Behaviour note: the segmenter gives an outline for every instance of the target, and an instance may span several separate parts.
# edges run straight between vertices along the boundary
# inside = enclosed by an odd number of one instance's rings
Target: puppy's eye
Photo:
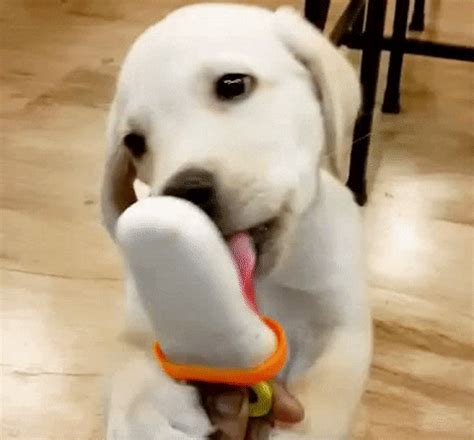
[[[131,132],[124,137],[123,142],[126,147],[127,147],[134,157],[138,158],[142,157],[145,153],[147,149],[146,140],[144,136],[140,134],[135,132]]]
[[[255,85],[255,78],[249,75],[237,73],[230,73],[224,75],[217,80],[215,84],[215,92],[217,97],[222,100],[232,100],[245,98],[251,93]]]

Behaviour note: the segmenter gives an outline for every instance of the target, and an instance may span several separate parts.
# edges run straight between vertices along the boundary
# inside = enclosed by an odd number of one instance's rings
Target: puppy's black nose
[[[213,174],[205,170],[197,168],[189,168],[178,173],[170,180],[163,191],[163,195],[173,196],[187,200],[198,206],[212,218],[216,215],[217,202],[215,186],[215,180]]]

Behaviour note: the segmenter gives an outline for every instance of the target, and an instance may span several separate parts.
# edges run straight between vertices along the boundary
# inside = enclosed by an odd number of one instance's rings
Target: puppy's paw
[[[189,435],[192,439],[205,438],[214,431],[206,413],[201,404],[197,390],[193,387],[188,385],[170,381],[162,390],[155,402],[159,405],[161,414],[167,419],[170,426],[182,433]]]
[[[269,440],[316,440],[312,437],[310,437],[304,434],[299,433],[295,432],[280,430],[281,429],[278,429],[274,430],[270,433]],[[323,439],[326,440],[333,440],[331,439]]]
[[[198,393],[194,388],[188,385],[175,382],[165,375],[153,359],[144,357],[130,362],[114,374],[108,398],[107,419],[107,440],[192,440],[206,439],[213,431],[210,421],[201,405]]]

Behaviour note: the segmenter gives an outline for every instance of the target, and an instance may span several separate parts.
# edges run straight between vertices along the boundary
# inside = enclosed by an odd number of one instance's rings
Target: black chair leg
[[[378,75],[379,71],[384,27],[386,12],[387,0],[368,0],[366,21],[361,66],[361,72],[360,76],[362,85],[363,97],[362,109],[361,114],[356,123],[354,131],[354,142],[352,150],[349,178],[347,183],[348,187],[352,190],[359,205],[364,205],[367,200],[366,177],[366,170],[375,103]]]
[[[364,27],[365,21],[366,9],[366,5],[364,2],[364,5],[359,13],[353,26],[351,32],[354,36],[355,35],[359,36],[363,34]]]
[[[414,8],[412,18],[409,27],[410,31],[416,31],[420,32],[424,31],[425,24],[424,22],[425,0],[415,0]]]
[[[324,30],[328,15],[330,4],[330,0],[305,0],[305,18],[321,30]]]
[[[384,113],[398,114],[400,111],[400,85],[401,81],[404,52],[404,43],[406,38],[409,4],[409,0],[397,0],[393,28],[393,34],[392,38],[393,44],[390,56],[389,67],[386,87],[382,109]]]

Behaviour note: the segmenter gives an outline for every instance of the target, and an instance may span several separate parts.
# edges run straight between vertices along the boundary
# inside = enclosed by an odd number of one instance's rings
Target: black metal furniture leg
[[[417,31],[421,32],[424,31],[425,24],[424,22],[425,0],[415,0],[414,8],[412,18],[409,27],[410,31]]]
[[[305,0],[305,18],[321,30],[324,30],[328,15],[330,4],[330,0]]]
[[[362,109],[354,130],[354,142],[352,150],[349,179],[347,183],[350,189],[352,190],[359,205],[364,205],[367,199],[366,180],[366,169],[375,102],[382,46],[381,46],[383,35],[387,4],[387,0],[369,0],[367,6],[367,12],[364,36],[364,45],[361,64],[361,78],[363,97]]]
[[[404,52],[404,45],[406,38],[409,4],[409,0],[397,0],[396,5],[393,28],[393,37],[392,35],[393,46],[391,51],[387,81],[382,110],[385,113],[399,114],[400,110],[400,85],[401,81]]]
[[[329,38],[336,46],[340,46],[343,40],[354,33],[354,27],[358,25],[359,29],[363,24],[363,15],[365,7],[365,0],[350,0],[347,5],[342,14],[337,21],[334,27],[330,33]],[[360,29],[358,35],[361,35]]]
[[[363,8],[362,8],[357,17],[352,29],[352,33],[356,35],[362,35],[364,28],[365,19],[366,11],[366,5],[364,4]]]

